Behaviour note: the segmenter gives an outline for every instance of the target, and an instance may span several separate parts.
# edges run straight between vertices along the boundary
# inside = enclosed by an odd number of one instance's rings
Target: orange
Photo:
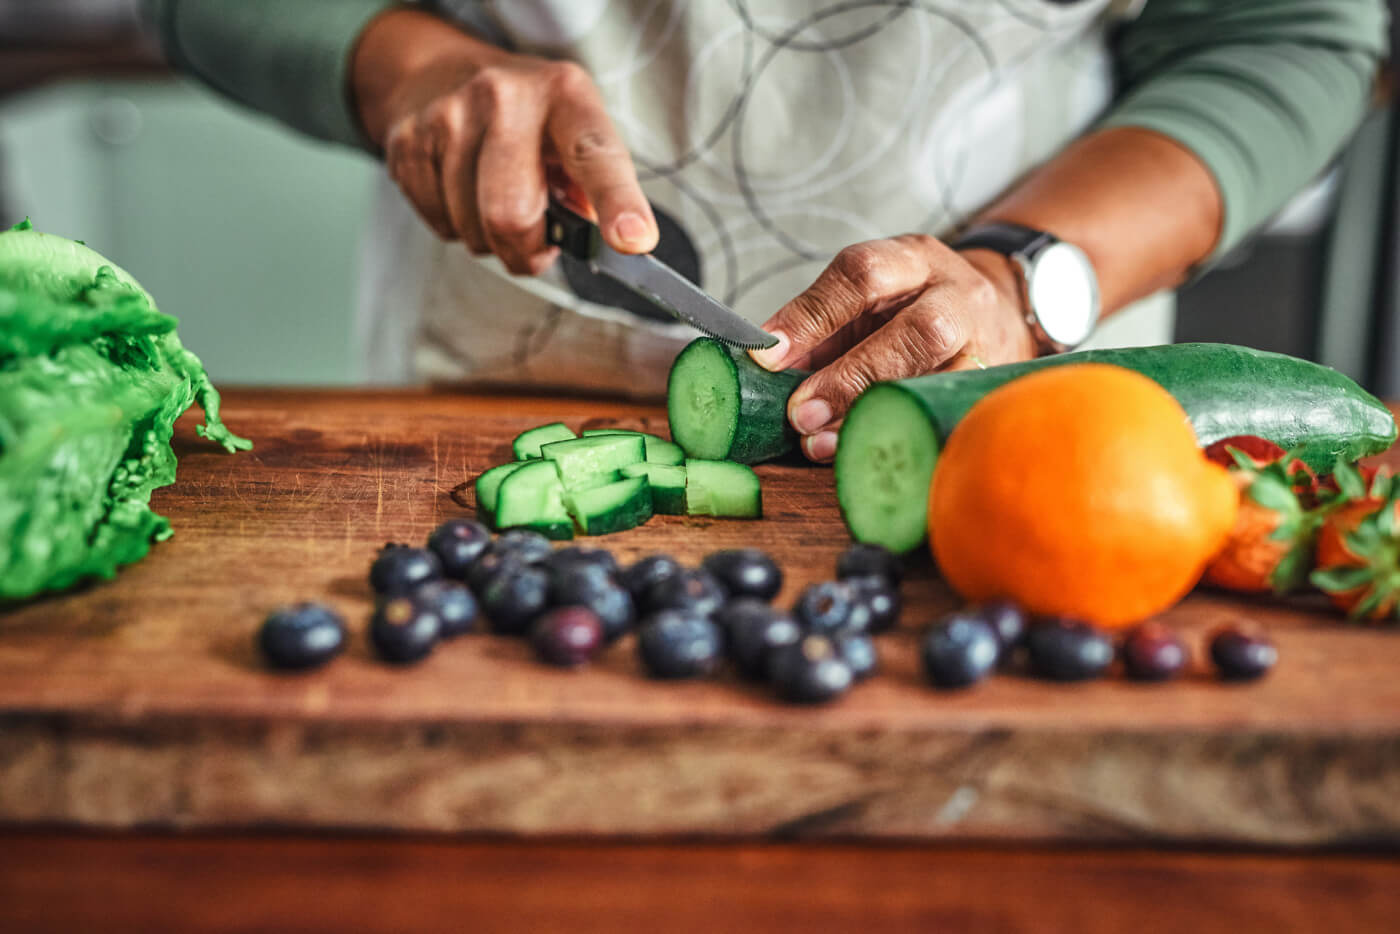
[[[1108,627],[1127,626],[1168,608],[1189,592],[1227,537],[1238,509],[1238,489],[1225,468],[1205,460],[1182,407],[1158,383],[1128,369],[1103,364],[1068,364],[1042,370],[1009,382],[977,402],[952,432],[934,470],[929,502],[929,532],[933,554],[947,582],[968,601],[1010,598],[1034,614],[1067,616]]]

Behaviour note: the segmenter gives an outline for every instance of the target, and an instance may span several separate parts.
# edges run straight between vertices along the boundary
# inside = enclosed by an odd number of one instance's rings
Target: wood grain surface
[[[575,428],[605,424],[665,430],[660,410],[596,401],[406,393],[229,392],[225,412],[230,426],[257,441],[254,453],[229,457],[196,437],[191,416],[179,425],[180,480],[154,497],[176,534],[114,581],[38,601],[0,615],[0,820],[116,827],[292,826],[538,834],[900,838],[969,840],[1206,841],[1259,844],[1400,844],[1400,631],[1353,628],[1311,598],[1286,606],[1199,593],[1165,615],[1192,643],[1197,667],[1183,683],[1142,687],[1117,678],[1073,687],[1002,675],[967,693],[935,693],[920,680],[916,630],[954,604],[926,561],[911,575],[902,630],[880,639],[884,673],[827,709],[788,708],[733,680],[661,685],[641,678],[628,639],[588,670],[567,673],[538,666],[519,641],[476,635],[443,645],[425,664],[402,670],[375,661],[363,637],[371,600],[364,576],[375,549],[386,541],[420,541],[438,521],[469,512],[462,484],[508,455],[517,431],[558,417]],[[692,562],[719,546],[758,545],[776,553],[789,573],[783,599],[829,574],[845,542],[828,470],[794,464],[761,466],[767,517],[759,522],[660,517],[638,530],[597,540],[626,560],[660,549]],[[253,632],[272,606],[302,599],[328,600],[345,612],[353,630],[350,651],[321,672],[287,677],[266,671],[253,651]],[[1281,648],[1279,668],[1260,684],[1227,687],[1212,680],[1200,656],[1205,632],[1238,619],[1267,627]]]
[[[799,845],[594,845],[575,842],[454,841],[347,836],[318,839],[278,835],[238,837],[0,833],[0,929],[27,934],[71,934],[75,932],[217,934],[293,931],[314,934],[431,932],[612,934],[629,930],[689,934],[762,930],[766,934],[956,932],[960,934],[1238,934],[1242,932],[1379,934],[1393,932],[1400,907],[1400,862],[1378,856],[1225,854],[1063,849],[1003,850],[897,846],[859,847],[810,842]]]

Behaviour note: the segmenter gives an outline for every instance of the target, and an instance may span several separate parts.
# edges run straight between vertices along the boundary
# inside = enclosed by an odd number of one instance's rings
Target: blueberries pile
[[[1190,662],[1190,653],[1178,634],[1159,622],[1147,622],[1127,633],[1117,650],[1108,633],[1083,622],[1062,618],[1046,618],[1032,623],[1017,605],[1002,601],[952,613],[928,628],[921,641],[921,655],[926,677],[935,687],[950,689],[969,687],[999,669],[1015,665],[1021,652],[1031,674],[1043,679],[1064,682],[1086,681],[1104,676],[1116,657],[1121,657],[1124,674],[1137,681],[1166,681],[1179,675]],[[1277,650],[1267,639],[1236,626],[1227,626],[1214,632],[1209,640],[1209,654],[1220,678],[1243,682],[1263,676],[1277,661]]]
[[[383,661],[406,665],[426,658],[441,641],[474,631],[483,616],[495,633],[527,638],[540,661],[560,667],[583,666],[627,633],[635,631],[637,655],[646,673],[656,679],[690,679],[716,674],[728,662],[743,680],[769,683],[781,699],[796,703],[831,702],[879,669],[879,655],[872,637],[896,626],[901,610],[899,559],[879,545],[853,544],[838,559],[835,579],[807,586],[788,611],[771,605],[783,584],[783,572],[770,555],[752,547],[711,552],[696,569],[663,554],[649,555],[624,569],[607,550],[578,546],[554,548],[544,536],[529,530],[511,529],[495,537],[479,522],[455,518],[435,528],[424,548],[392,543],[379,550],[368,576],[378,601],[369,623],[369,642]],[[1012,602],[996,602],[951,613],[925,630],[920,645],[925,676],[937,688],[970,687],[998,670],[1024,663],[1034,676],[1065,683],[1102,677],[1118,657],[1128,678],[1144,681],[1171,680],[1186,668],[1191,655],[1179,636],[1160,623],[1149,622],[1128,633],[1117,648],[1107,633],[1082,622],[1060,618],[1031,620]],[[258,633],[258,646],[273,668],[303,670],[323,665],[343,650],[346,640],[345,620],[324,605],[304,603],[271,612]],[[1241,681],[1263,676],[1278,659],[1269,640],[1234,626],[1213,633],[1208,653],[1222,679]]]
[[[878,655],[871,636],[894,627],[900,612],[899,560],[879,546],[853,545],[839,558],[836,579],[804,589],[790,612],[771,606],[783,583],[782,571],[772,557],[754,547],[711,552],[698,568],[688,568],[665,554],[650,555],[623,569],[607,550],[576,546],[555,548],[541,534],[511,529],[494,538],[481,523],[457,518],[435,528],[424,549],[391,542],[380,551],[370,567],[369,580],[378,600],[369,625],[369,640],[378,657],[390,663],[409,664],[426,658],[440,641],[473,631],[483,616],[495,633],[528,638],[537,657],[547,664],[570,668],[586,664],[624,635],[636,630],[638,658],[647,674],[658,679],[696,678],[719,672],[727,659],[744,679],[771,682],[781,698],[805,704],[832,700],[878,669]],[[346,640],[345,622],[329,607],[308,603],[273,611],[258,633],[260,647],[272,667],[299,670],[323,665],[342,650]]]

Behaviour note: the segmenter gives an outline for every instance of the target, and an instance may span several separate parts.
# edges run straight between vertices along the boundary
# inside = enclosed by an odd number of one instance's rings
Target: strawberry
[[[1311,505],[1318,491],[1318,479],[1314,471],[1301,459],[1291,455],[1276,443],[1262,437],[1250,435],[1236,435],[1217,440],[1203,449],[1205,458],[1228,468],[1245,465],[1239,458],[1240,454],[1255,468],[1261,468],[1275,462],[1288,461],[1287,470],[1293,489],[1304,497],[1305,505]]]
[[[1205,582],[1234,591],[1286,593],[1299,587],[1306,579],[1317,535],[1325,509],[1307,507],[1297,487],[1300,474],[1293,465],[1301,463],[1286,453],[1271,460],[1258,461],[1249,451],[1230,445],[1224,449],[1233,458],[1232,474],[1241,493],[1235,523],[1222,550],[1209,563],[1204,574]]]
[[[1328,515],[1319,534],[1315,569],[1310,577],[1314,585],[1328,594],[1333,603],[1354,619],[1380,620],[1395,617],[1400,597],[1400,486],[1387,474],[1341,464],[1334,474],[1339,492],[1338,506]]]

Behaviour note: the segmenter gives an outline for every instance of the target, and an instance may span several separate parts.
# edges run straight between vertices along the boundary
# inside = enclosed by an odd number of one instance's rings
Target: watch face
[[[1030,306],[1047,337],[1056,344],[1072,347],[1081,343],[1091,334],[1099,315],[1100,302],[1096,275],[1088,258],[1080,249],[1068,243],[1056,242],[1036,254],[1027,273],[1027,289]]]

